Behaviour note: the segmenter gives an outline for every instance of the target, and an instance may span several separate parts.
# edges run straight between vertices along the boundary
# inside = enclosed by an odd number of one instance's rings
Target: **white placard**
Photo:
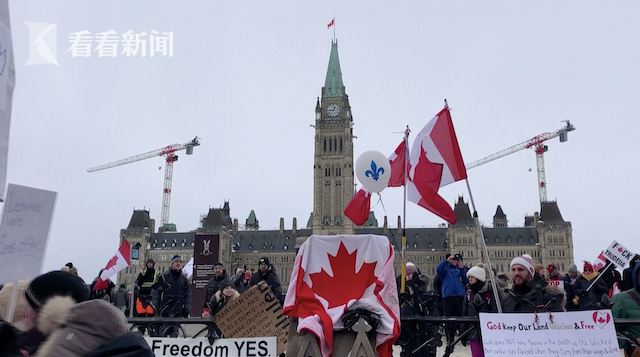
[[[0,283],[6,283],[35,277],[41,273],[56,201],[57,193],[13,184],[9,184],[3,210],[2,219],[0,223]]]
[[[4,202],[4,195],[6,184],[10,125],[13,90],[15,85],[15,67],[13,59],[13,54],[10,27],[10,21],[8,1],[1,1],[0,6],[0,110],[0,202]]]
[[[556,280],[554,281],[548,281],[548,283],[550,286],[554,286],[562,290],[564,290],[564,281],[560,280]]]
[[[527,313],[479,314],[485,357],[510,356],[545,357],[572,356],[599,356],[620,357],[620,352],[612,314],[610,310],[600,310],[596,311],[562,312],[541,312],[537,314],[538,322],[533,313]]]
[[[277,357],[276,350],[277,342],[275,337],[249,338],[224,338],[214,340],[214,344],[210,345],[207,338],[157,338],[144,336],[144,338],[153,351],[155,357],[167,356],[226,357]]]
[[[603,254],[605,258],[606,258],[618,267],[623,268],[627,266],[634,256],[632,252],[614,240],[609,247],[605,250]]]

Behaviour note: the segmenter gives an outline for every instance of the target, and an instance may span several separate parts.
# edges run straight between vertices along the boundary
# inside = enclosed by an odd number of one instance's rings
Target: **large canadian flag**
[[[468,178],[459,147],[448,107],[445,108],[429,121],[416,137],[410,153],[408,182],[407,183],[407,196],[408,200],[417,204],[453,224],[458,221],[451,207],[438,193],[439,188],[454,182]]]
[[[100,290],[108,288],[108,284],[107,280],[112,276],[116,274],[130,265],[130,246],[127,240],[124,241],[116,253],[108,262],[97,281],[94,287],[94,291]]]
[[[312,235],[302,244],[296,258],[284,305],[284,314],[299,319],[297,331],[308,330],[319,338],[322,357],[332,357],[333,345],[333,331],[345,329],[341,319],[347,309],[363,308],[380,315],[381,322],[377,329],[376,350],[381,357],[392,357],[392,345],[399,336],[400,332],[398,297],[393,265],[394,259],[393,249],[387,237],[375,235],[354,235],[318,236]]]
[[[364,187],[359,190],[345,208],[344,214],[358,226],[362,226],[369,217],[371,193]],[[388,158],[390,163],[391,171],[390,180],[387,187],[399,187],[404,185],[406,146],[404,139],[393,153]]]

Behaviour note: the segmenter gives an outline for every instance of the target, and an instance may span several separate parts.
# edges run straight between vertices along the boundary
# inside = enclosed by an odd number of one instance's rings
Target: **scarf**
[[[582,273],[583,276],[589,281],[593,280],[594,278],[598,276],[598,272],[591,272],[593,273],[589,274]]]

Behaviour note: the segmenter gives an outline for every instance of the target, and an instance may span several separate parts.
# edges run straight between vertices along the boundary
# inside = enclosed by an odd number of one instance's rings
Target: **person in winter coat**
[[[233,287],[233,283],[228,279],[225,279],[219,283],[220,289],[212,296],[210,300],[205,303],[207,307],[201,316],[204,318],[209,318],[214,316],[227,305],[240,296],[240,293]],[[209,328],[208,338],[213,339],[222,337],[222,334],[218,327],[214,325]]]
[[[460,254],[455,254],[440,262],[436,268],[437,274],[442,281],[442,289],[443,311],[445,317],[456,317],[462,315],[462,307],[466,291],[465,286],[468,282],[467,273],[466,269],[463,264],[462,257]],[[447,339],[449,344],[454,342],[457,326],[456,324],[450,323],[445,327]]]
[[[204,303],[202,307],[203,311],[208,307],[208,303],[216,292],[220,290],[220,284],[223,280],[228,279],[228,275],[221,262],[216,262],[213,269],[215,275],[209,281],[207,286],[207,290]]]
[[[579,274],[578,268],[575,264],[571,264],[568,269],[568,273],[562,278],[566,295],[566,302],[565,309],[568,311],[579,311],[580,309],[579,300],[577,300],[577,303],[574,303],[575,299],[575,295],[573,291],[573,288],[578,278]]]
[[[129,296],[128,292],[124,283],[122,285],[121,283],[119,289],[115,292],[113,300],[114,305],[124,314],[129,307],[130,303],[129,300]]]
[[[236,275],[234,276],[232,281],[235,289],[237,291],[242,294],[247,289],[250,278],[250,276],[246,274],[244,269],[240,268],[239,267],[236,271]]]
[[[612,305],[612,313],[614,318],[632,318],[636,319],[640,318],[640,264],[636,264],[632,273],[634,288],[618,294],[614,295],[611,301]],[[633,340],[638,340],[640,333],[640,325],[624,325],[616,327],[617,331],[624,334]],[[633,353],[634,347],[623,340],[619,339],[619,344],[622,349],[623,347],[629,356]]]
[[[28,304],[24,296],[24,292],[29,283],[29,280],[22,280],[17,282],[17,284],[12,283],[8,283],[1,288],[0,289],[0,318],[3,318],[7,320],[11,320],[14,327],[21,331],[26,331],[27,329],[24,325],[23,317],[27,309]],[[7,315],[13,295],[13,291],[14,287],[17,288],[17,292],[16,296],[17,298],[13,316],[10,319]]]
[[[55,297],[66,297],[67,301],[74,304],[84,302],[88,297],[89,292],[84,281],[79,277],[71,273],[62,271],[53,271],[41,275],[31,280],[31,281],[23,293],[28,304],[25,314],[25,318],[24,323],[27,331],[19,335],[18,340],[23,355],[28,356],[34,355],[47,338],[48,331],[46,322],[49,317],[47,311],[55,310],[50,303]]]
[[[259,270],[253,274],[251,278],[249,283],[249,287],[257,284],[261,281],[265,281],[269,286],[277,299],[280,303],[282,305],[284,301],[284,297],[282,293],[282,289],[280,281],[278,276],[274,270],[274,268],[267,257],[264,257],[259,260]]]
[[[426,293],[427,289],[427,285],[420,277],[420,272],[414,264],[407,261],[405,271],[406,272],[405,279],[405,292],[408,296],[412,296],[416,293]],[[396,282],[399,295],[400,294],[401,284],[401,276],[397,275]]]
[[[558,268],[555,264],[549,264],[546,269],[547,270],[548,278],[549,281],[558,281],[562,280],[562,277]]]
[[[91,300],[76,304],[70,297],[62,297],[58,296],[51,299],[43,309],[42,317],[38,322],[39,328],[48,335],[47,340],[37,352],[36,357],[85,357],[89,355],[95,355],[97,350],[104,350],[104,346],[112,344],[114,339],[122,340],[124,335],[129,335],[128,340],[139,333],[127,333],[128,328],[126,317],[116,308],[104,300],[100,299]],[[128,344],[127,349],[136,351],[141,356],[154,356],[144,340],[139,341],[135,344]],[[122,356],[117,353],[113,353],[108,356]]]
[[[148,317],[153,316],[154,312],[152,307],[150,306],[152,286],[154,285],[160,272],[155,269],[155,261],[151,258],[146,261],[146,269],[140,273],[136,281],[136,285],[139,287],[138,296],[136,299],[136,303],[135,310],[136,316],[143,317]]]
[[[496,300],[492,292],[491,283],[487,278],[485,268],[480,264],[469,269],[467,273],[468,282],[466,294],[462,308],[463,316],[477,317],[479,313],[493,313],[498,311]],[[462,337],[463,345],[467,340],[470,346],[472,357],[484,357],[484,353],[482,343],[482,339],[480,333],[480,329],[476,325],[461,325],[461,333],[464,333],[469,328],[473,328]]]
[[[502,310],[506,313],[528,313],[544,311],[557,312],[562,312],[566,303],[566,297],[564,291],[554,286],[552,286],[535,272],[532,258],[527,254],[516,257],[510,263],[512,286],[506,288],[501,296]]]
[[[598,278],[599,273],[593,271],[593,267],[591,263],[584,261],[583,273],[579,275],[572,288],[572,293],[573,295],[571,303],[579,305],[579,310],[598,310],[604,308],[601,304],[602,299],[604,295],[608,297],[608,288],[602,278]],[[595,280],[595,284],[587,292],[587,290]]]
[[[611,263],[607,258],[605,267],[600,268],[598,272],[602,275],[602,278],[606,284],[609,290],[608,293],[610,299],[613,295],[613,288],[616,283],[620,283],[622,281],[622,277],[619,271],[616,269],[614,264],[609,264]]]
[[[115,284],[109,279],[107,279],[107,287],[108,288],[94,291],[94,288],[98,281],[104,269],[101,269],[97,277],[93,281],[90,286],[89,291],[90,291],[89,300],[96,299],[102,299],[110,301],[113,293],[113,289],[115,288]]]
[[[166,317],[188,317],[191,309],[191,292],[189,282],[182,272],[182,258],[178,255],[173,255],[171,262],[171,268],[158,276],[158,279],[152,288],[152,299],[151,304],[157,316]],[[178,332],[177,326],[170,325],[161,326],[161,333],[170,335],[177,338]]]
[[[635,288],[634,287],[632,276],[635,265],[640,261],[640,255],[636,254],[630,262],[628,267],[623,270],[622,276],[622,280],[619,284],[620,291],[624,291]]]

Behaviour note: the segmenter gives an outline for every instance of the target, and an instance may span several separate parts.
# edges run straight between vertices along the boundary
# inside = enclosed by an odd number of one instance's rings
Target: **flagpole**
[[[474,213],[475,222],[477,227],[482,245],[485,258],[487,263],[491,281],[492,288],[497,307],[498,313],[502,313],[502,308],[495,275],[493,271],[488,252],[482,228],[480,224],[478,215],[468,180],[468,178],[465,178],[465,182],[468,190],[470,199]]]
[[[336,39],[336,27],[335,22],[335,18],[334,16],[333,21],[334,25],[333,23],[334,32],[333,30],[334,34],[334,43]]]
[[[402,241],[401,254],[402,258],[401,275],[401,292],[404,293],[406,285],[406,218],[407,184],[407,178],[408,158],[409,154],[408,147],[408,137],[410,132],[408,124],[405,131],[404,141],[405,147],[404,169],[403,202],[403,218],[402,222],[403,226],[402,233]]]

